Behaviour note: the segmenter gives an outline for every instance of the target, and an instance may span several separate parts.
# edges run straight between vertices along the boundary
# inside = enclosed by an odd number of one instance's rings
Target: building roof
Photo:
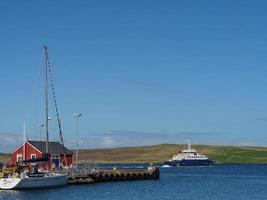
[[[63,150],[61,144],[58,142],[49,142],[49,148],[48,146],[49,154],[63,154]],[[40,151],[40,152],[45,153],[46,153],[46,142],[44,141],[26,141],[30,144]],[[66,155],[70,155],[74,153],[73,152],[64,146],[64,150]]]

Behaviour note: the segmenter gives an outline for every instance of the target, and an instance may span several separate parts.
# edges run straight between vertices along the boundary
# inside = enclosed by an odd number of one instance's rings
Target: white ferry
[[[189,166],[214,166],[214,162],[208,159],[208,158],[206,155],[198,153],[196,150],[192,149],[191,150],[191,145],[189,141],[188,143],[188,148],[184,150],[176,155],[173,156],[169,161],[165,161],[163,166],[161,167],[170,167]]]

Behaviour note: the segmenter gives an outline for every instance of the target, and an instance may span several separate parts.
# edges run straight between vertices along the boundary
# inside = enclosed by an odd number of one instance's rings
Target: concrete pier
[[[111,170],[97,170],[83,171],[73,172],[69,173],[68,178],[68,184],[84,184],[95,183],[104,182],[119,181],[123,181],[144,180],[151,179],[158,180],[160,177],[160,172],[158,167],[151,166],[147,168],[149,169],[117,169],[115,168]]]

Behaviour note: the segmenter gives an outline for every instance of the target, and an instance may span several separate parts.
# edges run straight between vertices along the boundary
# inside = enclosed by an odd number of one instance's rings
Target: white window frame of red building
[[[17,162],[22,161],[23,157],[22,154],[16,154],[16,160]],[[19,160],[20,159],[22,160]]]
[[[58,159],[59,161],[59,166],[61,164],[60,159],[60,154],[52,154],[51,157],[51,164],[53,164],[53,159]]]
[[[52,154],[51,158],[52,156],[52,159],[60,159],[60,155],[58,154]]]
[[[32,159],[36,159],[36,154],[31,154],[31,159]],[[34,158],[33,157],[34,155]]]

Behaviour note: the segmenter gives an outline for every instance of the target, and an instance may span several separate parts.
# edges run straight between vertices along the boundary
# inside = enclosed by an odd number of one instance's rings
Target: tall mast
[[[26,123],[24,120],[23,125],[23,155],[22,159],[23,161],[26,160]]]
[[[46,140],[46,156],[48,156],[48,150],[49,140],[48,123],[48,50],[46,46],[44,46],[45,60],[45,85],[44,89],[45,87],[44,93],[45,91],[45,124]]]

